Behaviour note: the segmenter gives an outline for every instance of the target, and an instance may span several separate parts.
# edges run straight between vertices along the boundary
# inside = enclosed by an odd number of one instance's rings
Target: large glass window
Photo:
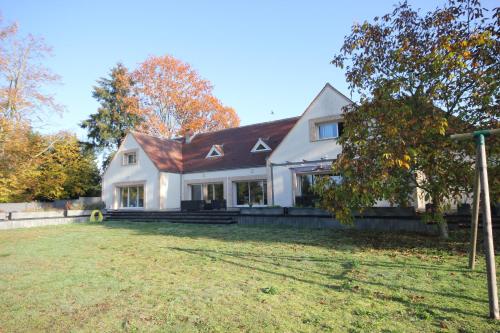
[[[299,193],[303,196],[312,195],[314,194],[314,190],[315,176],[311,174],[303,174],[305,175],[300,175],[298,176],[299,182],[298,181],[299,187]]]
[[[224,200],[224,189],[222,183],[212,183],[208,184],[191,184],[191,200],[216,200],[220,201]]]
[[[324,123],[318,124],[318,138],[321,139],[337,138],[339,136],[338,133],[338,123],[336,122],[331,122],[327,123]]]
[[[237,205],[267,205],[267,181],[263,180],[258,181],[236,182],[236,201]]]
[[[222,201],[224,198],[223,188],[223,184],[221,183],[215,183],[213,184],[207,184],[207,200],[215,200]]]
[[[144,188],[142,184],[138,186],[129,186],[120,188],[120,207],[125,208],[144,208]]]
[[[316,206],[319,200],[319,197],[317,193],[315,193],[314,189],[319,180],[323,177],[328,177],[331,181],[339,184],[342,180],[341,176],[337,175],[325,174],[318,173],[314,174],[297,174],[297,183],[295,200],[295,204],[299,206],[310,207]]]

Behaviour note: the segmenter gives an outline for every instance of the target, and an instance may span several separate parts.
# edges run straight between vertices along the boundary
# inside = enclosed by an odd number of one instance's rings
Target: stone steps
[[[140,222],[164,222],[177,223],[200,224],[232,224],[236,223],[236,217],[239,213],[236,211],[211,211],[189,212],[179,212],[157,211],[108,211],[106,215],[106,220],[124,220]]]

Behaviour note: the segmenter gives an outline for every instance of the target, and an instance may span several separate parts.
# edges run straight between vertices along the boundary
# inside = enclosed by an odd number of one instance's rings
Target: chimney
[[[185,133],[185,143],[190,143],[194,135],[194,131],[190,129],[187,129]]]

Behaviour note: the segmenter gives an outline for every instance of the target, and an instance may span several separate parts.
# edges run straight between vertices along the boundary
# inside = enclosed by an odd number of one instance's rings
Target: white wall
[[[182,174],[182,196],[183,200],[191,200],[190,184],[216,183],[223,183],[224,187],[224,198],[226,199],[228,207],[235,207],[233,182],[247,180],[267,180],[266,167],[258,167],[254,168],[248,168],[205,172],[203,172]]]
[[[180,209],[181,193],[180,194],[181,186],[181,175],[172,173],[162,172],[160,174],[160,209],[171,210],[175,210]]]
[[[314,100],[296,124],[280,144],[271,155],[268,161],[268,166],[270,162],[275,163],[298,162],[305,160],[335,159],[342,149],[335,139],[316,141],[310,141],[310,120],[318,118],[331,117],[336,117],[340,119],[342,114],[342,108],[350,103],[348,99],[331,87],[327,85]],[[295,165],[293,166],[285,166],[273,167],[274,181],[274,204],[282,206],[292,206],[294,198],[294,175],[291,168],[301,166]],[[268,186],[268,193],[270,199],[271,197],[271,184],[269,181]],[[268,174],[270,180],[270,168],[268,167]]]
[[[102,188],[102,199],[105,203],[107,209],[118,209],[119,202],[117,186],[131,185],[136,184],[144,184],[144,201],[145,209],[159,209],[159,180],[160,176],[158,170],[142,149],[132,134],[128,134],[124,140],[117,153],[106,170],[103,177]],[[134,165],[122,165],[123,152],[135,150],[137,154],[137,163]]]

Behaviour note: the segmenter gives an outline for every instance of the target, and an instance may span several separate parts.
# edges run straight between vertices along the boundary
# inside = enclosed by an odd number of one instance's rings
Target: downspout
[[[183,175],[184,174],[180,173],[180,200],[179,205],[180,203],[179,210],[181,210],[181,205],[183,198],[183,191],[184,187],[183,180]]]
[[[274,178],[273,167],[274,165],[271,161],[270,165],[271,169],[271,196],[272,206],[274,206],[274,201],[275,203],[274,196]]]

